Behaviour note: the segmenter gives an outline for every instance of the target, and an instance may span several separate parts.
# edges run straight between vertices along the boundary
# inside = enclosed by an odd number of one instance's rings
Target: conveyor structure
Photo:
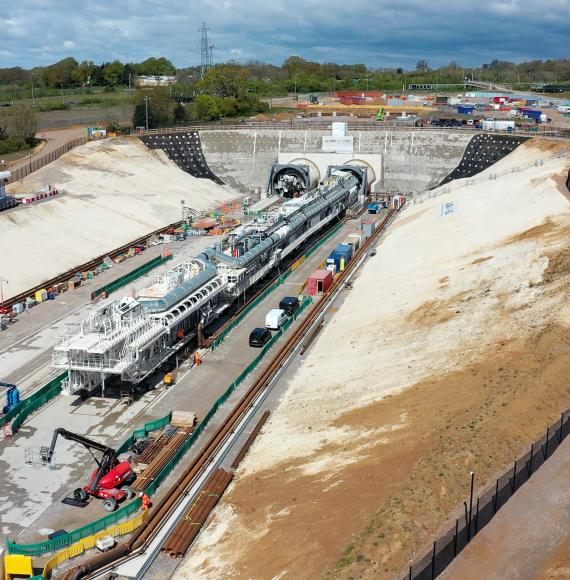
[[[114,377],[132,385],[138,384],[215,319],[241,295],[280,264],[285,258],[294,254],[305,241],[339,217],[348,208],[358,203],[360,185],[357,177],[349,173],[331,175],[318,187],[297,198],[285,201],[281,207],[264,213],[235,230],[222,241],[193,258],[158,276],[154,284],[138,292],[137,297],[123,297],[102,305],[86,319],[57,339],[53,355],[53,366],[69,371],[64,386],[64,393],[72,394],[81,390],[92,391],[101,386],[104,394],[106,381]]]

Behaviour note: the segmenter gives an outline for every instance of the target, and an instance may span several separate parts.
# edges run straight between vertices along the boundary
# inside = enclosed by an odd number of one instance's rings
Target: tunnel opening
[[[296,164],[274,164],[271,168],[267,188],[267,194],[280,196],[286,199],[297,197],[316,186],[317,182],[311,167],[307,164],[302,163]]]
[[[340,165],[336,166],[329,166],[327,170],[327,176],[336,175],[334,174],[345,173],[354,176],[358,180],[359,194],[364,195],[368,194],[370,188],[369,169],[367,166],[359,165]],[[373,182],[374,177],[372,177]]]

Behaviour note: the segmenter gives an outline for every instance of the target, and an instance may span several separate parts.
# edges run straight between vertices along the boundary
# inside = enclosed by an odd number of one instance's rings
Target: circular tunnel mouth
[[[272,184],[273,190],[279,195],[288,199],[296,197],[303,193],[308,187],[306,175],[300,170],[293,167],[287,167],[281,169],[274,174]]]
[[[361,188],[363,184],[363,177],[362,173],[352,168],[351,168],[338,167],[334,170],[339,172],[351,174],[353,176],[357,178],[358,182],[358,187]]]

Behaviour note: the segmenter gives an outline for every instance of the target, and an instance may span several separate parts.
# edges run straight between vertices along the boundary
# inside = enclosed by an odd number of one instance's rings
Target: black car
[[[249,346],[254,347],[263,347],[271,338],[271,333],[268,329],[259,327],[253,330],[250,335],[249,340]]]
[[[292,316],[293,314],[299,306],[299,302],[298,298],[294,297],[284,297],[279,304],[279,309],[284,310],[287,316]]]

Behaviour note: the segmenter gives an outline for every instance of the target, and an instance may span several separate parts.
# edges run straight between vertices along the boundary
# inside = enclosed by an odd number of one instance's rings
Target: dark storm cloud
[[[151,56],[167,56],[179,67],[198,64],[200,59],[198,29],[204,20],[209,27],[216,61],[258,59],[280,64],[288,55],[299,55],[310,60],[366,64],[373,67],[403,66],[412,68],[418,59],[426,58],[433,67],[455,60],[464,66],[476,66],[495,58],[514,61],[568,57],[570,42],[570,0],[550,0],[547,8],[534,0],[481,0],[473,2],[411,0],[404,2],[393,0],[252,0],[239,2],[235,0],[85,0],[5,0],[0,18],[0,66],[35,66],[48,64],[67,56],[99,62],[117,59],[124,61],[140,61]]]

